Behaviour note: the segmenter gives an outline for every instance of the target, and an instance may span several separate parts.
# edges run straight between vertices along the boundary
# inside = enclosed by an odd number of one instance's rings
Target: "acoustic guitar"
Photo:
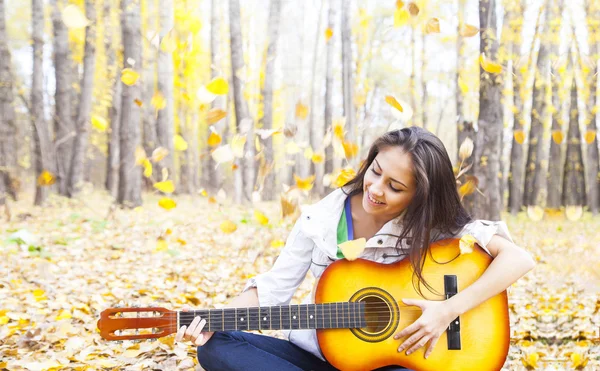
[[[472,253],[460,254],[459,239],[447,239],[431,244],[423,269],[423,276],[433,288],[433,293],[421,284],[423,296],[419,295],[412,280],[413,270],[407,258],[392,264],[383,264],[361,259],[350,261],[343,259],[331,263],[317,282],[314,304],[259,307],[208,309],[189,311],[173,311],[160,307],[147,307],[109,308],[102,312],[98,324],[101,336],[107,340],[155,339],[176,333],[180,326],[189,325],[196,315],[208,320],[203,331],[315,329],[321,350],[327,361],[340,370],[370,370],[390,365],[398,365],[420,371],[458,370],[463,371],[500,370],[505,362],[509,347],[510,333],[507,292],[502,292],[455,319],[441,336],[429,358],[424,359],[425,346],[409,355],[396,350],[407,337],[397,340],[392,336],[418,319],[421,314],[420,308],[403,304],[401,298],[444,300],[451,297],[478,280],[493,259],[475,243]]]

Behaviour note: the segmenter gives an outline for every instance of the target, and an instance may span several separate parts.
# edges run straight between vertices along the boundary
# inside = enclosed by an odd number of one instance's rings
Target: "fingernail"
[[[406,354],[407,355],[411,354],[411,351],[407,351]]]

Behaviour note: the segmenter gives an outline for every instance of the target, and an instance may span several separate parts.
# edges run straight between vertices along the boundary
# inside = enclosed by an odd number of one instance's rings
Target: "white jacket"
[[[275,263],[270,270],[249,279],[243,291],[253,287],[257,288],[260,307],[283,305],[289,305],[292,297],[310,269],[315,278],[319,278],[327,266],[337,259],[337,228],[347,195],[339,187],[315,204],[303,206],[301,215],[288,236],[286,243]],[[402,260],[406,255],[398,254],[395,246],[402,229],[400,216],[389,221],[371,238],[366,242],[366,246],[360,258],[388,264]],[[489,253],[486,247],[493,235],[497,234],[513,242],[505,223],[501,221],[495,222],[484,220],[475,220],[464,227],[455,238],[470,233],[482,248]],[[319,357],[320,359],[325,360],[320,350],[315,330],[284,330],[289,341]],[[313,295],[307,295],[301,304],[314,304]],[[408,249],[407,241],[402,241],[402,249]],[[436,240],[452,237],[439,234]],[[435,230],[430,235],[435,236]]]

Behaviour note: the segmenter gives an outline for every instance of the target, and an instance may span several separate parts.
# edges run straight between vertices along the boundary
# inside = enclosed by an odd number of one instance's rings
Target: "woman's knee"
[[[220,363],[219,357],[223,357],[226,352],[222,352],[220,348],[223,343],[223,340],[229,339],[228,333],[219,332],[215,332],[211,338],[203,345],[197,347],[197,358],[199,362],[202,367],[208,370],[214,369],[214,366]]]

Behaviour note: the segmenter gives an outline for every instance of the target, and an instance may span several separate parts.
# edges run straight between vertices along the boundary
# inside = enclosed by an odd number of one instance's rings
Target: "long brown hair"
[[[422,271],[429,248],[430,241],[435,241],[437,236],[431,236],[432,229],[441,234],[448,234],[455,235],[472,219],[461,203],[456,186],[456,180],[448,153],[442,141],[432,133],[420,127],[408,127],[403,129],[387,132],[375,140],[369,150],[368,155],[354,178],[346,183],[342,189],[349,189],[348,197],[363,192],[364,187],[363,180],[366,172],[381,149],[394,146],[399,146],[409,155],[413,163],[416,191],[410,204],[403,212],[402,222],[403,228],[396,245],[396,249],[399,253],[403,239],[410,241],[409,258],[414,271],[413,276],[413,287],[415,275],[418,279],[418,292],[422,294],[420,286],[421,281],[431,292],[435,291],[423,278]]]

